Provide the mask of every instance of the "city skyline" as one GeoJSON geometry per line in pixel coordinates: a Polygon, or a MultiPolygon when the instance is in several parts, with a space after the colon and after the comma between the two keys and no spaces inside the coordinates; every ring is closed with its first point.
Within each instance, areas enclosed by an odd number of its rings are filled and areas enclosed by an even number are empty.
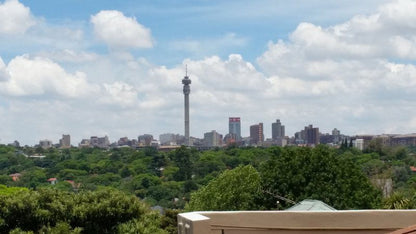
{"type": "Polygon", "coordinates": [[[131,138],[143,133],[158,135],[168,132],[183,133],[183,96],[180,83],[187,63],[192,83],[192,97],[190,101],[191,136],[200,136],[214,129],[223,134],[228,133],[227,119],[231,116],[241,116],[241,135],[249,136],[249,125],[260,122],[265,125],[265,138],[272,138],[268,126],[279,118],[285,124],[286,135],[291,135],[311,123],[319,127],[322,132],[329,132],[336,127],[347,135],[392,133],[399,134],[416,132],[416,110],[412,94],[416,92],[416,15],[416,1],[404,0],[300,1],[182,1],[178,2],[142,1],[54,1],[0,0],[0,144],[6,144],[18,140],[24,145],[34,145],[41,139],[59,139],[62,133],[70,133],[72,142],[79,142],[82,138],[94,135],[131,138]]]}

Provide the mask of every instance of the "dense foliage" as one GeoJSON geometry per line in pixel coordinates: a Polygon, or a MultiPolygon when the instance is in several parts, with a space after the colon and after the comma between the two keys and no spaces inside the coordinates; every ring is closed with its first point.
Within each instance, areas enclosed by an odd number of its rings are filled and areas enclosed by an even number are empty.
{"type": "MultiPolygon", "coordinates": [[[[264,163],[260,169],[262,180],[262,188],[270,193],[279,195],[295,201],[299,202],[305,199],[317,199],[329,204],[337,209],[368,209],[377,207],[381,197],[381,192],[374,187],[356,164],[349,158],[336,155],[336,151],[327,147],[321,146],[314,148],[285,148],[281,150],[280,154],[264,163]]],[[[264,196],[265,200],[265,207],[270,208],[276,206],[276,199],[271,196],[264,196]]],[[[282,202],[283,206],[287,207],[288,204],[282,202]]]]}
{"type": "Polygon", "coordinates": [[[149,209],[145,204],[135,197],[119,191],[106,189],[92,192],[88,191],[77,193],[67,192],[54,189],[42,189],[37,191],[29,190],[22,190],[0,195],[0,232],[4,233],[20,231],[46,233],[53,233],[59,230],[65,230],[74,233],[125,233],[126,226],[135,233],[165,233],[160,227],[160,217],[149,209]],[[136,223],[140,223],[140,225],[133,225],[136,223]]]}
{"type": "Polygon", "coordinates": [[[192,194],[191,199],[186,208],[188,210],[196,210],[200,211],[215,210],[249,210],[258,209],[258,204],[256,204],[256,199],[260,190],[260,176],[256,169],[249,165],[247,166],[241,166],[231,170],[227,170],[211,181],[208,185],[203,187],[196,192],[192,194]]]}
{"type": "Polygon", "coordinates": [[[0,219],[0,232],[83,233],[98,228],[104,233],[125,232],[129,230],[149,230],[153,233],[158,233],[161,227],[170,233],[176,233],[176,214],[187,205],[187,210],[283,209],[291,205],[285,201],[291,200],[298,202],[304,199],[319,199],[339,209],[394,208],[416,208],[416,174],[410,170],[410,166],[416,166],[415,148],[385,147],[377,140],[371,142],[367,150],[362,152],[345,145],[338,149],[321,146],[314,148],[297,147],[243,148],[233,147],[203,151],[182,147],[171,152],[160,152],[153,148],[136,149],[126,148],[116,148],[107,150],[95,148],[46,149],[28,147],[18,148],[0,145],[0,190],[2,215],[0,219]],[[126,202],[130,199],[137,199],[131,205],[121,208],[110,199],[104,199],[105,193],[126,202]],[[163,207],[166,213],[162,216],[146,211],[144,203],[151,207],[157,205],[163,207]],[[382,199],[380,183],[389,184],[389,180],[394,192],[382,199]],[[115,217],[111,215],[122,211],[127,213],[115,217]],[[136,209],[143,211],[140,216],[132,211],[136,209]],[[27,157],[36,154],[46,157],[27,157]],[[56,184],[52,184],[51,178],[56,178],[56,184]],[[16,219],[19,215],[25,219],[16,219]],[[28,210],[18,210],[23,207],[28,210]]]}

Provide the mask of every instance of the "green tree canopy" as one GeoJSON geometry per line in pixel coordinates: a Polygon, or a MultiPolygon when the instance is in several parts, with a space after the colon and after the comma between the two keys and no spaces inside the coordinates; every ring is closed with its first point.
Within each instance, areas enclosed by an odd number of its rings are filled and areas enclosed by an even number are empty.
{"type": "MultiPolygon", "coordinates": [[[[275,195],[280,196],[299,202],[305,199],[318,199],[338,209],[364,209],[377,207],[381,200],[381,192],[374,188],[367,177],[363,174],[358,166],[354,164],[351,159],[336,155],[336,150],[321,145],[315,148],[303,147],[294,147],[284,148],[279,155],[265,162],[260,169],[263,190],[275,195]]],[[[264,195],[264,206],[270,209],[276,207],[276,196],[264,195]]],[[[283,202],[284,207],[290,206],[283,202]]]]}
{"type": "Polygon", "coordinates": [[[15,233],[80,233],[120,233],[127,227],[134,227],[141,231],[136,233],[165,233],[160,228],[160,217],[154,213],[150,211],[146,205],[134,196],[123,193],[119,191],[106,189],[93,192],[87,191],[88,192],[73,193],[52,189],[43,189],[38,191],[28,190],[23,190],[0,194],[0,233],[9,233],[11,230],[15,233]]]}
{"type": "Polygon", "coordinates": [[[186,210],[194,211],[197,210],[248,210],[257,209],[258,207],[255,201],[260,190],[260,176],[256,169],[249,165],[245,166],[240,166],[232,170],[227,170],[211,181],[205,186],[201,188],[196,192],[191,195],[191,199],[186,208],[186,210]]]}

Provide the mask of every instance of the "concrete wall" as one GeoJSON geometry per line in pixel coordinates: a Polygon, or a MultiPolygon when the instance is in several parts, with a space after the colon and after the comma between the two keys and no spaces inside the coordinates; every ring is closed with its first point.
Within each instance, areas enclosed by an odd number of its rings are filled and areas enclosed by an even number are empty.
{"type": "Polygon", "coordinates": [[[183,213],[178,215],[178,222],[179,234],[277,234],[283,233],[298,234],[337,233],[341,234],[358,233],[368,233],[375,234],[392,232],[399,229],[411,226],[416,224],[416,210],[358,210],[356,211],[311,212],[305,211],[258,211],[226,212],[201,212],[183,213]]]}

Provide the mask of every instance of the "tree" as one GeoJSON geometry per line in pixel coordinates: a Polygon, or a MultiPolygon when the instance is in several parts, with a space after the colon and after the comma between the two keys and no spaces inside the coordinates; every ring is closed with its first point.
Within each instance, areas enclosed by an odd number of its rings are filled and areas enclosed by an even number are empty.
{"type": "Polygon", "coordinates": [[[178,171],[174,176],[175,180],[179,181],[183,181],[191,179],[192,173],[192,171],[191,150],[186,148],[185,146],[181,146],[180,148],[175,150],[171,155],[171,157],[176,166],[180,169],[178,171]]]}
{"type": "Polygon", "coordinates": [[[249,165],[245,166],[240,166],[232,170],[226,170],[215,179],[197,191],[191,194],[191,199],[185,209],[189,211],[204,210],[251,210],[259,208],[257,207],[256,200],[260,190],[260,176],[254,167],[249,165]]]}
{"type": "MultiPolygon", "coordinates": [[[[315,148],[302,147],[294,148],[284,148],[281,155],[265,162],[260,169],[262,184],[263,189],[271,194],[281,196],[299,202],[305,199],[318,199],[338,209],[365,209],[377,207],[381,200],[381,192],[375,189],[371,184],[369,180],[354,163],[350,158],[344,158],[335,154],[335,150],[325,146],[321,145],[315,148]]],[[[264,195],[263,205],[267,208],[275,208],[276,198],[268,194],[264,195]]],[[[283,207],[288,207],[290,205],[282,201],[283,207]]]]}
{"type": "Polygon", "coordinates": [[[7,233],[11,232],[16,233],[64,233],[116,233],[123,229],[123,224],[137,228],[135,233],[166,233],[160,229],[161,224],[160,216],[151,211],[147,206],[134,196],[125,194],[119,191],[106,189],[92,192],[88,191],[84,191],[79,193],[73,193],[52,189],[43,189],[38,191],[28,190],[17,191],[10,194],[0,194],[0,233],[7,233]]]}

